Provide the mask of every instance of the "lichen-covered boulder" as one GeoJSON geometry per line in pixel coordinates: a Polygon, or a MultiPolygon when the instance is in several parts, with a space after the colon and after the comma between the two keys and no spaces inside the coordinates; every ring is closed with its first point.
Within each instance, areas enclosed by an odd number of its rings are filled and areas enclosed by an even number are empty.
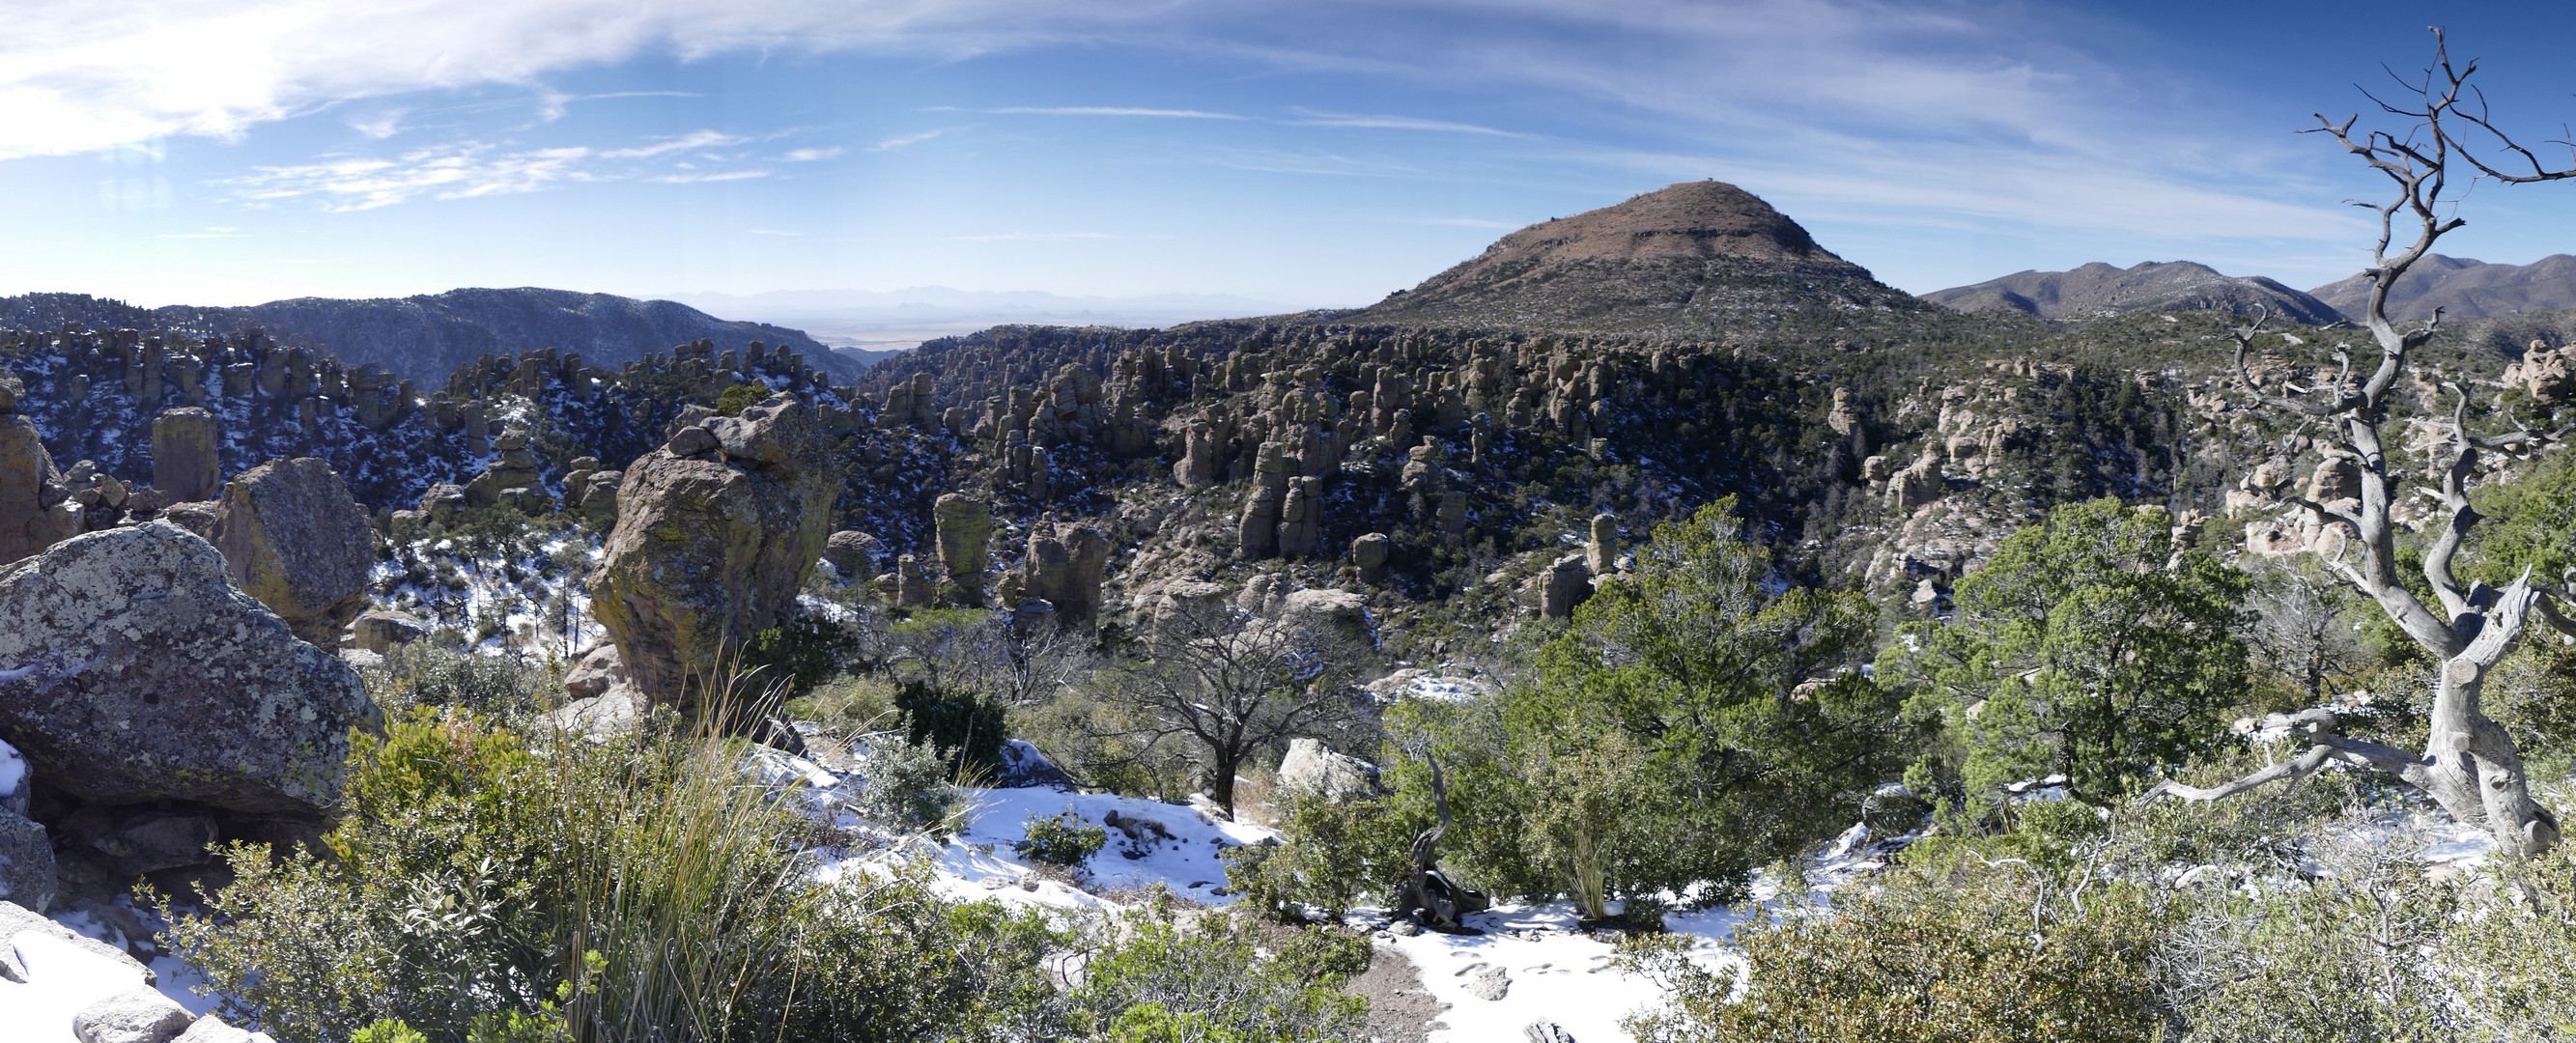
{"type": "Polygon", "coordinates": [[[77,536],[0,572],[0,735],[22,752],[46,785],[86,804],[127,805],[173,800],[264,816],[319,818],[340,793],[351,728],[380,728],[382,718],[353,669],[328,652],[297,640],[282,619],[231,585],[224,558],[208,542],[170,523],[157,521],[77,536]]]}
{"type": "Polygon", "coordinates": [[[640,458],[627,468],[618,495],[618,519],[601,566],[589,579],[594,615],[608,631],[636,687],[657,706],[689,703],[723,658],[736,653],[752,634],[777,626],[794,614],[798,589],[822,554],[840,484],[829,459],[828,441],[811,409],[791,395],[781,394],[700,429],[716,441],[694,458],[675,453],[669,444],[640,458]]]}
{"type": "Polygon", "coordinates": [[[0,901],[14,902],[39,912],[48,911],[57,895],[56,863],[50,837],[43,826],[25,817],[20,811],[0,809],[0,901]]]}
{"type": "Polygon", "coordinates": [[[366,510],[356,503],[338,474],[321,458],[272,460],[236,477],[224,490],[210,539],[221,552],[237,585],[288,622],[299,639],[327,649],[336,649],[342,629],[366,608],[367,575],[375,560],[375,537],[366,510]]]}
{"type": "Polygon", "coordinates": [[[220,472],[221,430],[216,416],[200,407],[181,407],[163,411],[152,424],[153,488],[160,490],[172,504],[213,499],[223,488],[220,472]]]}
{"type": "Polygon", "coordinates": [[[864,578],[874,574],[879,553],[879,544],[875,537],[867,533],[853,530],[843,530],[832,534],[827,538],[823,558],[831,563],[844,580],[864,578]]]}

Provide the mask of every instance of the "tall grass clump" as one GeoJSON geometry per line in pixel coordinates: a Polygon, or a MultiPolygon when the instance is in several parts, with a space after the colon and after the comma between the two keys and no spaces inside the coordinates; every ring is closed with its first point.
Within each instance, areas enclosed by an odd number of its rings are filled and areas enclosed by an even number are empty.
{"type": "Polygon", "coordinates": [[[745,776],[743,744],[663,718],[632,737],[601,743],[524,730],[470,710],[418,708],[354,753],[342,821],[327,835],[328,857],[237,843],[223,854],[237,878],[196,913],[164,902],[168,946],[205,976],[228,1016],[256,1023],[288,1043],[340,1041],[391,1020],[434,1041],[900,1040],[948,1037],[960,1026],[992,1023],[1048,993],[1036,956],[1052,943],[1043,925],[942,903],[925,890],[920,868],[851,875],[832,887],[811,883],[810,824],[790,802],[745,776]]]}

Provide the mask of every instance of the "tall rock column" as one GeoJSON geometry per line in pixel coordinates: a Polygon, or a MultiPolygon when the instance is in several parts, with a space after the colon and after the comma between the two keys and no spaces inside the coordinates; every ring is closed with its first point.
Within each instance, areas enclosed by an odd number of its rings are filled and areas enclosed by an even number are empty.
{"type": "Polygon", "coordinates": [[[959,493],[948,493],[939,497],[933,506],[936,537],[948,578],[948,589],[943,591],[948,599],[964,605],[978,607],[984,604],[984,590],[990,569],[989,541],[994,526],[988,503],[959,493]]]}
{"type": "Polygon", "coordinates": [[[33,420],[15,412],[24,390],[17,376],[0,369],[0,564],[16,561],[40,551],[55,540],[55,525],[46,512],[67,497],[33,420]]]}
{"type": "Polygon", "coordinates": [[[607,630],[637,687],[658,706],[698,702],[717,669],[755,633],[778,626],[796,613],[796,594],[824,550],[839,489],[829,458],[829,445],[811,408],[781,393],[732,417],[712,417],[679,430],[664,446],[644,455],[626,469],[617,497],[619,514],[601,567],[588,578],[595,616],[607,630]]]}
{"type": "Polygon", "coordinates": [[[1615,571],[1619,551],[1616,514],[1604,512],[1597,514],[1591,519],[1589,537],[1586,550],[1588,568],[1593,576],[1607,576],[1615,571]]]}
{"type": "Polygon", "coordinates": [[[220,464],[221,431],[217,417],[203,408],[183,407],[166,410],[156,417],[152,425],[153,487],[161,491],[171,503],[193,502],[214,498],[223,488],[220,464]]]}

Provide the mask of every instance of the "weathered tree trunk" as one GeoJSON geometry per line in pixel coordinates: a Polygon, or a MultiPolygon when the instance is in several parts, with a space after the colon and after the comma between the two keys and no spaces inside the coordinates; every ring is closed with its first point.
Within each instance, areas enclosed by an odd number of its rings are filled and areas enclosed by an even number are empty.
{"type": "Polygon", "coordinates": [[[2466,391],[2451,421],[2454,455],[2441,481],[2447,522],[2425,555],[2422,573],[2441,604],[2437,614],[2398,578],[2391,476],[2378,425],[2407,353],[2433,336],[2440,313],[2417,330],[2401,331],[2386,317],[2388,291],[2440,236],[2465,223],[2442,215],[2447,161],[2463,159],[2484,175],[2512,183],[2576,178],[2576,169],[2505,175],[2480,162],[2461,145],[2461,125],[2490,134],[2525,161],[2533,158],[2487,123],[2481,101],[2474,110],[2461,106],[2467,71],[2453,71],[2436,35],[2436,60],[2421,88],[2422,110],[2382,107],[2419,124],[2407,139],[2373,131],[2357,141],[2348,136],[2355,119],[2317,127],[2393,181],[2397,199],[2377,208],[2383,225],[2370,274],[2373,284],[2363,324],[2383,353],[2378,368],[2356,386],[2345,346],[2334,351],[2343,372],[2329,385],[2306,389],[2284,384],[2290,398],[2263,393],[2245,368],[2245,354],[2262,331],[2262,319],[2232,332],[2238,382],[2267,405],[2327,423],[2359,462],[2362,494],[2349,512],[2294,497],[2292,501],[2351,531],[2362,558],[2358,564],[2337,560],[2332,566],[2377,603],[2393,622],[2442,664],[2423,755],[2340,736],[2333,713],[2319,709],[2275,719],[2311,744],[2299,757],[2218,787],[2203,790],[2167,780],[2145,795],[2214,801],[2278,780],[2302,777],[2333,761],[2378,768],[2416,786],[2462,822],[2483,827],[2505,851],[2534,855],[2558,843],[2561,825],[2529,795],[2522,758],[2510,736],[2481,710],[2485,677],[2516,647],[2535,614],[2563,632],[2576,632],[2557,607],[2570,593],[2524,576],[2500,592],[2480,582],[2463,587],[2452,570],[2453,559],[2479,516],[2465,492],[2481,448],[2527,447],[2555,440],[2576,427],[2545,435],[2525,429],[2505,435],[2473,436],[2466,427],[2466,391]],[[2416,242],[2392,258],[2388,250],[2400,213],[2417,227],[2416,242]]]}

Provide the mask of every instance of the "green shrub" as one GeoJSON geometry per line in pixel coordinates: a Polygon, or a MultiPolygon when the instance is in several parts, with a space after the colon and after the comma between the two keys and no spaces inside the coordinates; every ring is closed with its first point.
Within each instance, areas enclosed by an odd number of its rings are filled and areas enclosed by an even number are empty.
{"type": "Polygon", "coordinates": [[[2086,1043],[2153,1040],[2161,1025],[2148,966],[2171,918],[2140,887],[2099,883],[2074,897],[2064,875],[2013,863],[1991,866],[1964,853],[1951,861],[1896,870],[1875,889],[1851,888],[1836,895],[1836,907],[1764,919],[1736,933],[1748,970],[1710,971],[1687,959],[1688,937],[1632,934],[1619,945],[1624,967],[1656,977],[1673,995],[1667,1006],[1631,1017],[1624,1024],[1640,1043],[1759,1043],[1824,1040],[1943,1043],[2043,1041],[2086,1043]]]}
{"type": "Polygon", "coordinates": [[[1032,815],[1027,819],[1023,840],[1013,843],[1014,850],[1027,857],[1059,866],[1076,866],[1084,864],[1106,844],[1107,834],[1105,828],[1089,824],[1069,807],[1058,815],[1042,818],[1032,815]]]}
{"type": "Polygon", "coordinates": [[[382,667],[363,673],[373,699],[390,714],[421,706],[464,710],[510,719],[521,719],[551,707],[553,690],[543,673],[510,657],[485,655],[440,646],[434,642],[413,642],[388,647],[382,667]]]}
{"type": "Polygon", "coordinates": [[[1380,902],[1411,869],[1409,843],[1414,830],[1386,801],[1338,803],[1312,793],[1290,792],[1279,806],[1281,842],[1275,846],[1252,845],[1226,850],[1227,881],[1239,904],[1277,920],[1300,923],[1314,913],[1335,921],[1355,903],[1380,902]]]}
{"type": "Polygon", "coordinates": [[[923,682],[905,681],[899,685],[894,702],[903,715],[908,742],[934,746],[949,763],[952,776],[969,771],[992,772],[1000,766],[1000,753],[1005,737],[1005,710],[1000,704],[973,692],[946,689],[923,682]]]}
{"type": "Polygon", "coordinates": [[[868,817],[892,825],[924,829],[941,835],[957,804],[951,767],[935,748],[926,743],[899,741],[890,736],[881,736],[869,743],[857,809],[868,817]]]}
{"type": "Polygon", "coordinates": [[[785,685],[785,696],[803,695],[841,670],[847,657],[857,650],[860,641],[839,624],[817,616],[800,616],[777,627],[755,633],[744,645],[739,664],[742,669],[760,671],[754,675],[764,686],[785,685]]]}
{"type": "Polygon", "coordinates": [[[770,393],[765,385],[745,383],[727,387],[718,395],[713,408],[723,416],[737,416],[745,409],[766,399],[770,393]]]}
{"type": "Polygon", "coordinates": [[[1367,1000],[1342,992],[1343,976],[1319,972],[1320,962],[1265,958],[1249,929],[1220,914],[1201,917],[1185,931],[1168,909],[1154,909],[1131,919],[1121,941],[1093,955],[1084,967],[1083,981],[1067,998],[1073,1027],[1092,1038],[1144,1040],[1240,1040],[1249,1043],[1359,1043],[1364,1037],[1367,1000]]]}
{"type": "Polygon", "coordinates": [[[934,899],[918,866],[817,887],[796,844],[812,826],[762,787],[741,784],[740,744],[654,729],[622,743],[571,742],[540,749],[524,733],[471,713],[419,710],[355,749],[344,818],[326,837],[332,859],[235,843],[223,855],[236,880],[198,912],[161,905],[170,922],[162,943],[208,980],[228,1016],[257,1022],[285,1043],[338,1043],[391,1018],[435,1042],[552,1039],[557,1027],[582,1039],[913,1040],[1052,1004],[1037,955],[1064,942],[1042,925],[934,899]]]}

